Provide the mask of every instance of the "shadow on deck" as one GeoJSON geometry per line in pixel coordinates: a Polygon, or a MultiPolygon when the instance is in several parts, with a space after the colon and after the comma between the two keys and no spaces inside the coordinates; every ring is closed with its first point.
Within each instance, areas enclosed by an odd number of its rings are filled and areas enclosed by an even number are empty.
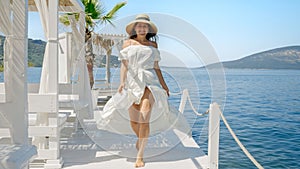
{"type": "MultiPolygon", "coordinates": [[[[135,157],[138,151],[135,149],[136,137],[129,135],[120,135],[101,130],[95,130],[95,125],[89,125],[89,127],[84,130],[79,130],[71,135],[73,136],[62,141],[61,146],[61,152],[64,162],[64,168],[71,169],[76,169],[111,168],[115,169],[134,168],[135,157]]],[[[150,137],[145,151],[144,160],[146,164],[145,169],[155,169],[159,168],[170,169],[183,169],[181,168],[196,169],[207,168],[207,160],[208,158],[194,140],[186,135],[176,130],[171,130],[166,132],[156,135],[150,137]]]]}

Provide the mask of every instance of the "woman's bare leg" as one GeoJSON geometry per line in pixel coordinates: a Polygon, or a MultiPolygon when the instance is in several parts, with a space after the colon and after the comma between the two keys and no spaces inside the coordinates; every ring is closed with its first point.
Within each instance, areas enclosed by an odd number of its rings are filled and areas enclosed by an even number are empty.
{"type": "MultiPolygon", "coordinates": [[[[139,105],[133,105],[127,110],[129,111],[130,121],[131,128],[132,128],[137,137],[138,139],[139,137],[139,132],[140,128],[139,121],[140,116],[139,109],[139,105]]],[[[136,145],[136,149],[139,150],[139,140],[137,140],[136,145]]]]}
{"type": "Polygon", "coordinates": [[[139,107],[140,108],[139,125],[138,141],[139,141],[138,145],[139,149],[138,150],[136,162],[135,167],[142,167],[144,166],[144,162],[143,159],[145,147],[146,147],[150,131],[149,121],[150,119],[152,106],[153,104],[153,98],[152,94],[148,88],[146,88],[139,107]]]}

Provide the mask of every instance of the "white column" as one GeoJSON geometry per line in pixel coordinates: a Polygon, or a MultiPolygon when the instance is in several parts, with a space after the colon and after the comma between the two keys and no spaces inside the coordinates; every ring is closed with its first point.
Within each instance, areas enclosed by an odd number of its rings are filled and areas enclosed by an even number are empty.
{"type": "Polygon", "coordinates": [[[58,14],[58,0],[52,0],[48,2],[49,17],[48,32],[48,68],[48,83],[44,85],[46,85],[47,93],[56,95],[55,99],[56,105],[54,112],[48,113],[48,125],[54,127],[56,131],[56,136],[50,136],[45,138],[46,144],[49,143],[47,146],[49,154],[51,153],[53,158],[48,159],[44,167],[45,169],[56,168],[61,168],[63,163],[60,154],[60,130],[58,116],[59,110],[58,105],[59,107],[58,100],[58,21],[59,23],[58,14]]]}
{"type": "Polygon", "coordinates": [[[209,124],[208,149],[209,167],[209,169],[218,169],[219,150],[219,139],[220,121],[220,111],[219,107],[217,103],[212,103],[211,105],[210,103],[209,116],[209,124]]]}
{"type": "Polygon", "coordinates": [[[49,16],[48,33],[48,40],[49,46],[48,50],[49,62],[48,66],[49,72],[49,80],[47,86],[48,90],[48,93],[51,93],[56,94],[56,100],[57,106],[55,112],[57,113],[50,113],[48,114],[49,120],[48,118],[49,126],[57,126],[56,131],[57,129],[57,136],[55,137],[50,137],[49,140],[49,149],[57,150],[56,151],[56,158],[59,158],[60,154],[59,150],[60,150],[60,133],[58,125],[58,72],[58,21],[59,23],[58,16],[58,0],[50,0],[52,1],[48,1],[49,16]]]}
{"type": "Polygon", "coordinates": [[[48,2],[49,4],[49,13],[48,38],[49,48],[48,52],[49,58],[49,75],[48,92],[51,93],[58,93],[58,21],[59,23],[58,16],[58,0],[52,0],[48,2]]]}
{"type": "Polygon", "coordinates": [[[108,52],[106,50],[106,78],[105,76],[106,80],[106,83],[109,84],[110,84],[110,73],[111,75],[110,68],[110,57],[108,52]]]}
{"type": "Polygon", "coordinates": [[[7,112],[9,116],[9,120],[12,125],[11,131],[12,135],[12,140],[14,144],[28,144],[28,132],[27,128],[28,126],[28,122],[27,117],[28,117],[27,94],[27,40],[27,27],[28,23],[27,16],[28,8],[27,1],[13,1],[13,5],[12,36],[12,40],[10,45],[12,53],[10,62],[12,62],[8,76],[10,76],[13,83],[9,84],[12,85],[9,87],[10,91],[8,91],[11,95],[11,102],[7,103],[7,112]]]}

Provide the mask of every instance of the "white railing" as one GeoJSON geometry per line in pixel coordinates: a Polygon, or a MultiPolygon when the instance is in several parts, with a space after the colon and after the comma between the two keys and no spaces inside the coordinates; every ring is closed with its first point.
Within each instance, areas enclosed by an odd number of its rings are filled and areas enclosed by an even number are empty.
{"type": "MultiPolygon", "coordinates": [[[[222,120],[236,142],[245,154],[253,163],[257,168],[262,169],[264,168],[255,160],[255,159],[240,141],[231,128],[219,107],[220,106],[216,103],[211,103],[209,109],[204,113],[200,113],[195,109],[193,105],[187,89],[184,89],[181,94],[181,100],[179,108],[179,110],[182,114],[184,111],[184,109],[187,102],[188,101],[194,113],[199,116],[202,116],[206,114],[209,114],[209,121],[208,142],[208,157],[209,169],[218,169],[219,161],[219,144],[220,124],[220,115],[222,119],[222,120]]],[[[171,95],[178,95],[175,93],[171,93],[171,95]]]]}
{"type": "Polygon", "coordinates": [[[219,113],[218,113],[220,110],[217,104],[215,103],[211,104],[210,103],[209,114],[209,123],[208,142],[208,150],[209,168],[212,169],[218,169],[219,161],[219,138],[220,124],[220,120],[219,113]]]}

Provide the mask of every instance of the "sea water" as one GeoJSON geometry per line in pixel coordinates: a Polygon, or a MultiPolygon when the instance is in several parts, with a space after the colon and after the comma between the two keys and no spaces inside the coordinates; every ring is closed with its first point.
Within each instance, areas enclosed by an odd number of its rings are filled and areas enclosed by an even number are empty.
{"type": "MultiPolygon", "coordinates": [[[[300,168],[300,104],[300,70],[249,70],[225,69],[226,83],[226,102],[224,108],[224,114],[232,128],[240,140],[249,151],[263,167],[272,169],[277,168],[300,168]]],[[[220,143],[219,164],[220,168],[256,168],[248,158],[243,153],[229,133],[221,120],[220,135],[220,143]]],[[[199,125],[196,123],[193,128],[193,135],[198,144],[207,151],[207,133],[203,134],[203,127],[207,126],[207,122],[199,125]]],[[[202,70],[193,70],[198,74],[204,74],[202,70]]],[[[199,84],[206,79],[199,77],[199,84]]]]}
{"type": "MultiPolygon", "coordinates": [[[[266,169],[300,168],[300,90],[300,70],[261,70],[239,69],[225,69],[226,95],[222,109],[224,114],[232,128],[240,140],[257,161],[266,169]]],[[[209,107],[212,95],[211,78],[207,70],[203,69],[163,68],[163,74],[171,92],[178,93],[186,88],[189,90],[195,108],[201,113],[205,112],[209,107]]],[[[220,127],[220,141],[219,164],[219,169],[248,168],[256,168],[238,146],[221,120],[220,127]]],[[[191,106],[187,105],[184,114],[192,127],[193,137],[206,154],[207,152],[207,140],[208,116],[197,117],[193,112],[191,106]]],[[[41,68],[28,68],[28,81],[31,83],[38,83],[40,78],[41,68]]],[[[180,95],[172,94],[169,99],[170,103],[178,106],[180,99],[180,95]]],[[[104,78],[105,74],[105,69],[95,69],[95,78],[104,78]]],[[[112,69],[112,81],[119,82],[118,69],[112,69]]],[[[3,74],[0,72],[0,81],[3,81],[3,74]]]]}

